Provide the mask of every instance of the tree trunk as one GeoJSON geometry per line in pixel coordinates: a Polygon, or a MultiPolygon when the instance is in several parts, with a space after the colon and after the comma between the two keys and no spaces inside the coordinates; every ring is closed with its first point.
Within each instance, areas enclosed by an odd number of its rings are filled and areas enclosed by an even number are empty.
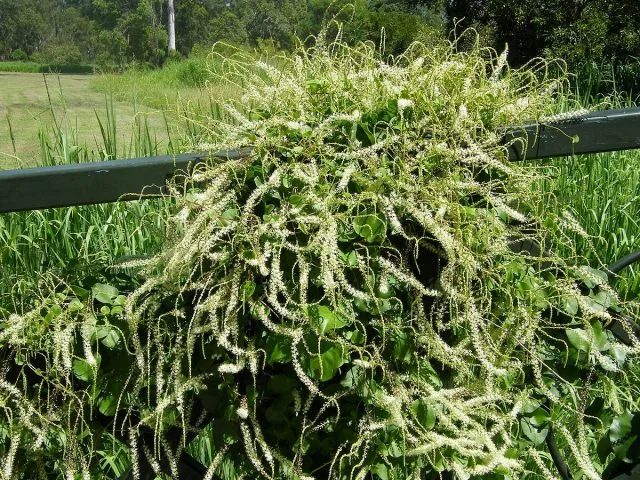
{"type": "Polygon", "coordinates": [[[175,21],[174,0],[168,0],[168,49],[169,53],[176,51],[175,36],[175,21]]]}

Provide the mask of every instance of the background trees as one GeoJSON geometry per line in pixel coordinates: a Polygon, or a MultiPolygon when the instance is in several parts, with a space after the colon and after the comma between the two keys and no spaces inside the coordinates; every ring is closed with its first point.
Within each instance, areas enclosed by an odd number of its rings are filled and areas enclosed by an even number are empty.
{"type": "Polygon", "coordinates": [[[482,38],[488,44],[502,50],[507,42],[509,46],[509,59],[512,64],[521,64],[536,56],[550,56],[562,58],[567,62],[571,70],[585,72],[595,65],[610,67],[616,72],[618,80],[630,88],[639,76],[640,40],[640,11],[637,0],[540,0],[533,2],[523,2],[519,0],[447,0],[446,13],[450,29],[457,23],[460,28],[475,27],[483,34],[482,38]]]}
{"type": "Polygon", "coordinates": [[[40,61],[57,62],[86,62],[119,66],[134,62],[161,64],[172,48],[168,26],[170,5],[175,2],[175,48],[182,55],[188,55],[195,44],[210,45],[216,41],[255,45],[268,40],[277,48],[291,49],[297,41],[318,33],[323,20],[335,17],[346,23],[345,34],[347,39],[356,40],[369,39],[379,42],[381,29],[386,27],[388,50],[392,52],[401,50],[429,24],[424,20],[431,15],[424,8],[425,2],[411,2],[406,0],[177,0],[35,0],[0,0],[0,57],[9,58],[14,50],[20,50],[40,61]]]}
{"type": "MultiPolygon", "coordinates": [[[[351,41],[367,39],[380,43],[383,28],[387,53],[398,53],[414,40],[441,41],[455,25],[458,31],[471,26],[479,31],[484,42],[501,51],[508,42],[510,62],[519,65],[536,56],[557,56],[565,59],[573,70],[582,69],[588,64],[610,65],[630,78],[638,77],[640,52],[640,13],[635,0],[541,0],[534,2],[515,0],[175,0],[175,46],[180,55],[188,55],[195,44],[208,46],[217,41],[254,45],[270,42],[277,48],[290,49],[301,39],[317,34],[322,24],[332,18],[344,22],[344,40],[351,41]]],[[[5,58],[29,56],[38,60],[56,63],[85,62],[121,67],[132,62],[159,65],[164,62],[170,48],[168,34],[169,0],[0,0],[0,56],[5,58]]]]}
{"type": "MultiPolygon", "coordinates": [[[[14,49],[20,49],[29,55],[41,48],[52,34],[53,24],[45,20],[38,2],[34,0],[0,0],[0,53],[8,56],[14,49]]],[[[46,1],[42,4],[52,3],[46,1]]]]}

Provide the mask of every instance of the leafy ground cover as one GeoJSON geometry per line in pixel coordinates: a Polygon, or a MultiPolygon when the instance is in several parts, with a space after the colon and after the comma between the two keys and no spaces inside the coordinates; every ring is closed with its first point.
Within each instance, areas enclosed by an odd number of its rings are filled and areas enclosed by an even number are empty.
{"type": "Polygon", "coordinates": [[[354,48],[320,42],[317,47],[284,60],[281,70],[247,57],[228,61],[224,74],[233,86],[245,79],[241,102],[226,102],[224,117],[208,118],[202,109],[190,120],[198,126],[195,148],[255,145],[255,156],[202,168],[192,177],[197,186],[182,199],[167,231],[169,241],[158,255],[119,265],[119,279],[85,275],[82,285],[51,280],[42,286],[37,308],[5,316],[0,342],[8,353],[7,377],[0,385],[7,414],[3,419],[5,475],[92,475],[101,468],[116,472],[101,453],[116,445],[99,423],[95,411],[112,420],[109,432],[124,431],[135,473],[145,452],[136,447],[145,425],[156,430],[155,446],[169,474],[176,477],[174,458],[183,446],[170,441],[185,430],[200,401],[215,413],[212,427],[196,448],[214,473],[225,478],[438,478],[446,471],[458,478],[550,478],[554,468],[543,445],[551,425],[573,472],[585,478],[597,478],[613,464],[635,458],[637,446],[637,339],[624,346],[605,328],[613,318],[638,318],[638,304],[620,299],[595,261],[573,239],[582,230],[573,217],[537,186],[543,181],[538,167],[508,164],[499,134],[502,127],[555,112],[565,80],[533,75],[546,69],[544,62],[514,71],[491,49],[463,53],[417,46],[393,61],[384,61],[369,44],[354,48]],[[551,245],[545,258],[533,257],[511,247],[519,240],[551,245]]]}

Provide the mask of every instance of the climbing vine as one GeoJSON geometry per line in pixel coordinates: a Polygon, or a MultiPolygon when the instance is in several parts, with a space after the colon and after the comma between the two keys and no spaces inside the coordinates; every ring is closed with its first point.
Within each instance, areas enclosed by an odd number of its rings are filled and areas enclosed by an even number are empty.
{"type": "Polygon", "coordinates": [[[599,370],[622,383],[633,381],[623,373],[640,348],[628,323],[638,316],[638,304],[620,301],[602,271],[582,265],[579,256],[559,257],[557,247],[572,251],[570,238],[582,229],[569,214],[553,215],[534,187],[539,175],[533,167],[509,162],[502,134],[505,128],[554,114],[554,102],[567,80],[548,76],[544,60],[513,71],[500,53],[478,48],[460,54],[453,45],[435,48],[415,43],[400,57],[385,60],[370,43],[351,47],[319,37],[315,46],[283,60],[278,67],[237,57],[226,60],[225,80],[243,79],[243,101],[225,106],[231,121],[192,117],[208,135],[225,141],[199,147],[215,149],[253,146],[248,157],[199,166],[184,185],[174,185],[172,193],[183,198],[173,221],[175,233],[158,256],[118,266],[138,274],[142,283],[124,294],[101,283],[88,292],[62,285],[31,312],[11,315],[0,330],[0,344],[12,365],[0,384],[2,430],[5,437],[4,479],[35,468],[88,478],[94,470],[96,443],[110,431],[96,427],[97,412],[112,419],[112,432],[126,430],[135,475],[139,475],[140,456],[177,477],[177,460],[189,430],[211,422],[214,459],[208,473],[214,475],[223,460],[233,464],[237,478],[438,478],[447,471],[459,478],[549,478],[554,468],[542,444],[551,421],[570,461],[588,478],[600,478],[588,443],[583,408],[605,388],[599,370]],[[631,346],[619,343],[605,328],[616,318],[632,336],[631,346]],[[143,427],[154,430],[153,442],[139,450],[143,427]],[[202,404],[206,414],[193,418],[202,404]]]}

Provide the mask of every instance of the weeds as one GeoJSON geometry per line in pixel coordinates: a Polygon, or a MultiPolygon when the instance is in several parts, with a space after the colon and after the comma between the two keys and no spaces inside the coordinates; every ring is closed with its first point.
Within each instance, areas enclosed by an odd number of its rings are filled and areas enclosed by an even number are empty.
{"type": "MultiPolygon", "coordinates": [[[[562,209],[568,209],[588,234],[589,238],[578,235],[573,236],[577,249],[588,261],[609,264],[640,248],[640,195],[637,190],[640,183],[640,150],[631,150],[553,159],[533,162],[541,168],[545,175],[535,189],[555,198],[552,207],[558,215],[562,209]]],[[[593,94],[604,87],[601,75],[608,74],[592,68],[587,79],[583,76],[577,79],[573,91],[558,100],[558,108],[564,111],[583,108],[600,109],[636,107],[632,95],[617,92],[615,88],[615,77],[609,76],[608,94],[604,96],[593,94]]],[[[623,272],[619,289],[624,296],[640,297],[640,273],[634,265],[623,272]]]]}
{"type": "MultiPolygon", "coordinates": [[[[39,279],[49,271],[64,278],[75,271],[90,268],[100,269],[113,264],[120,258],[145,255],[157,251],[165,238],[166,219],[171,215],[172,201],[160,199],[137,202],[85,206],[5,214],[0,216],[0,307],[12,311],[32,302],[24,296],[39,283],[39,279]]],[[[52,107],[51,114],[54,118],[50,132],[41,130],[39,134],[41,165],[51,166],[110,159],[152,156],[159,155],[158,142],[143,115],[135,116],[134,134],[128,145],[118,145],[119,136],[113,101],[107,98],[103,114],[96,112],[96,120],[102,134],[94,148],[80,144],[76,134],[77,129],[65,113],[58,118],[52,107]]]]}
{"type": "Polygon", "coordinates": [[[106,74],[95,77],[92,81],[92,88],[108,95],[112,95],[118,100],[142,104],[153,108],[172,111],[183,102],[193,101],[206,102],[210,99],[217,101],[234,98],[237,93],[236,89],[213,85],[208,89],[203,88],[210,82],[212,77],[211,70],[215,71],[218,67],[216,63],[211,60],[201,59],[191,59],[180,62],[171,62],[160,70],[130,69],[121,74],[106,74]]]}
{"type": "MultiPolygon", "coordinates": [[[[114,431],[126,419],[135,474],[139,462],[138,433],[145,426],[156,430],[154,455],[177,477],[174,460],[184,446],[171,440],[170,428],[186,431],[197,402],[204,402],[215,421],[208,436],[193,447],[209,460],[211,471],[272,478],[438,478],[446,470],[463,479],[497,475],[545,477],[552,468],[541,447],[551,421],[564,442],[566,455],[585,478],[598,478],[606,460],[596,458],[587,440],[603,434],[611,425],[586,423],[583,408],[612,390],[608,382],[631,391],[625,372],[640,347],[622,345],[603,327],[620,314],[636,319],[639,305],[619,299],[596,262],[589,267],[572,239],[583,230],[568,211],[555,214],[544,193],[534,194],[540,169],[510,164],[500,138],[505,127],[553,113],[566,80],[539,75],[548,69],[543,61],[510,71],[503,54],[477,48],[467,53],[415,44],[403,55],[387,62],[369,43],[352,47],[320,38],[316,46],[283,60],[281,68],[240,55],[226,64],[221,78],[245,84],[240,102],[226,102],[223,116],[209,117],[203,108],[190,116],[194,142],[210,138],[210,149],[254,145],[253,156],[199,168],[191,179],[194,184],[171,222],[170,241],[154,258],[124,263],[122,269],[140,269],[145,282],[130,293],[100,283],[85,292],[63,284],[41,297],[39,308],[7,318],[1,344],[27,360],[13,384],[0,384],[6,403],[7,448],[22,460],[2,464],[6,471],[34,472],[44,463],[67,475],[90,475],[94,451],[90,407],[114,417],[114,431]],[[517,241],[551,245],[542,259],[513,247],[517,241]],[[62,454],[43,440],[52,434],[70,439],[62,454]],[[574,372],[607,372],[592,379],[574,372]],[[67,405],[64,419],[55,415],[61,404],[67,405]]],[[[607,406],[600,418],[613,418],[629,401],[621,398],[617,407],[607,406]]]]}
{"type": "MultiPolygon", "coordinates": [[[[568,208],[591,238],[586,238],[579,235],[573,235],[578,249],[591,262],[602,261],[609,264],[640,248],[640,195],[637,188],[640,183],[640,154],[636,152],[617,152],[605,154],[572,157],[554,160],[551,167],[544,167],[548,174],[540,187],[544,191],[551,192],[563,208],[568,208]]],[[[623,275],[622,293],[637,297],[640,293],[640,273],[633,264],[623,275]]]]}
{"type": "MultiPolygon", "coordinates": [[[[16,451],[18,462],[3,461],[2,469],[33,473],[39,465],[68,475],[93,473],[90,460],[98,458],[101,471],[119,475],[128,467],[128,449],[112,438],[96,435],[86,405],[118,420],[134,412],[158,432],[158,445],[170,427],[184,428],[196,393],[217,405],[216,419],[188,449],[224,479],[261,475],[273,478],[398,478],[437,478],[445,469],[464,479],[488,474],[547,478],[554,468],[541,448],[550,421],[574,472],[596,479],[607,461],[592,451],[613,422],[637,407],[637,348],[622,347],[603,328],[615,308],[638,317],[638,304],[621,302],[596,269],[638,245],[637,155],[625,153],[556,160],[551,167],[510,165],[498,140],[502,127],[581,103],[562,94],[563,78],[536,78],[531,70],[511,71],[500,56],[486,49],[460,54],[415,45],[405,55],[386,63],[368,44],[351,49],[339,43],[323,44],[282,61],[279,68],[241,56],[223,64],[211,78],[231,84],[179,103],[178,114],[187,120],[184,138],[170,141],[169,149],[255,145],[255,157],[200,169],[193,179],[201,186],[184,197],[168,231],[166,222],[174,200],[36,212],[0,217],[2,300],[11,312],[27,308],[35,295],[41,306],[23,316],[7,316],[0,342],[29,358],[47,358],[49,380],[34,359],[23,368],[30,379],[23,398],[3,382],[0,391],[7,410],[3,453],[16,451]],[[76,281],[84,265],[111,265],[122,257],[157,252],[168,234],[172,240],[154,259],[132,258],[121,269],[142,267],[147,280],[140,288],[126,279],[122,291],[102,284],[84,289],[37,281],[45,269],[76,281]],[[533,259],[509,247],[516,239],[548,244],[550,258],[533,259]],[[607,399],[596,423],[584,420],[601,398],[607,399]],[[214,99],[227,88],[234,93],[222,109],[214,99]],[[592,381],[568,371],[608,373],[592,381]],[[38,388],[55,395],[41,408],[38,388]],[[68,405],[68,419],[55,416],[60,403],[68,405]],[[72,438],[62,449],[51,438],[72,438]],[[128,376],[132,380],[124,385],[113,379],[128,376]],[[33,408],[30,420],[19,412],[33,408]]],[[[136,117],[136,135],[128,145],[118,143],[113,108],[108,102],[104,116],[97,115],[102,141],[94,150],[79,146],[73,132],[56,123],[54,136],[40,135],[43,161],[51,164],[156,154],[158,144],[143,117],[136,117]]],[[[638,291],[638,279],[631,275],[622,291],[638,291]]],[[[158,446],[157,455],[166,459],[177,454],[158,446]]],[[[169,97],[144,100],[165,106],[169,97]]]]}

